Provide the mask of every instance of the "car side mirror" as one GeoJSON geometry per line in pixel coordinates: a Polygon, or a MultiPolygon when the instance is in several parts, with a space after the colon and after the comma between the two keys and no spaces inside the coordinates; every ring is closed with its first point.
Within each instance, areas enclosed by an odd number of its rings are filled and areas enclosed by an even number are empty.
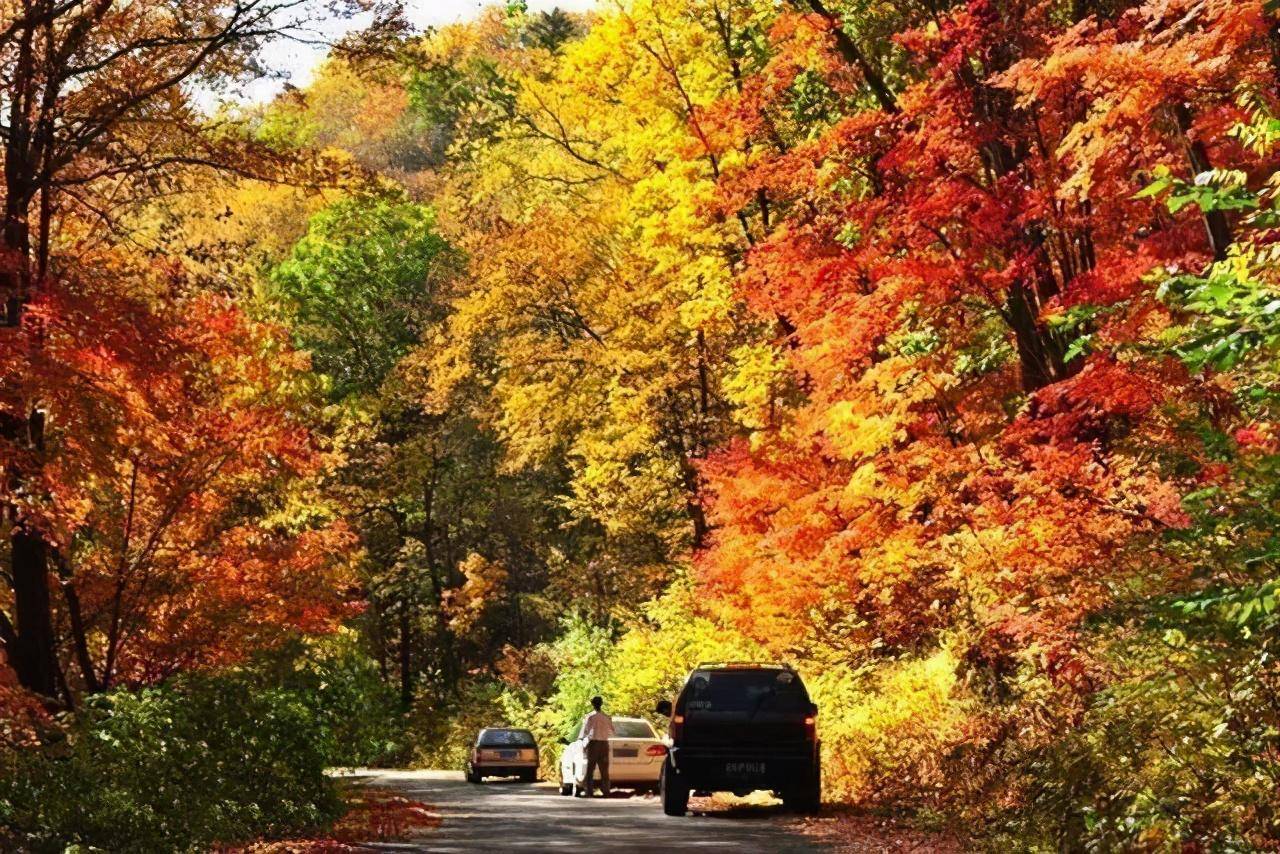
{"type": "Polygon", "coordinates": [[[672,713],[672,705],[670,701],[666,700],[660,700],[655,707],[655,713],[667,717],[671,717],[672,713]]]}
{"type": "Polygon", "coordinates": [[[809,716],[816,716],[818,713],[818,707],[816,703],[809,703],[809,716]]]}

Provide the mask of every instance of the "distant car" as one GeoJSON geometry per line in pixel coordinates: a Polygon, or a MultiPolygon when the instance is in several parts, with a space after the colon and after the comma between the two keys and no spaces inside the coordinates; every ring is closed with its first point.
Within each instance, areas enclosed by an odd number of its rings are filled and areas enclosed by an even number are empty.
{"type": "Polygon", "coordinates": [[[816,729],[817,706],[812,703],[798,673],[787,665],[754,663],[700,664],[690,675],[673,706],[669,701],[659,702],[656,711],[671,718],[670,732],[671,746],[663,766],[661,789],[664,813],[675,816],[685,815],[691,791],[722,791],[742,795],[762,789],[777,794],[789,808],[806,813],[818,812],[821,798],[820,744],[816,729]]]}
{"type": "Polygon", "coordinates": [[[485,777],[518,777],[525,782],[536,781],[539,762],[539,750],[535,738],[529,730],[510,728],[484,728],[478,733],[465,767],[465,777],[468,782],[481,783],[485,777]]]}
{"type": "MultiPolygon", "coordinates": [[[[641,718],[613,717],[615,736],[609,739],[610,755],[610,787],[639,790],[657,790],[667,746],[649,722],[641,718]]],[[[563,796],[585,793],[586,777],[586,751],[580,727],[576,740],[567,743],[560,757],[560,791],[563,796]]],[[[595,780],[601,780],[598,771],[595,780]]]]}

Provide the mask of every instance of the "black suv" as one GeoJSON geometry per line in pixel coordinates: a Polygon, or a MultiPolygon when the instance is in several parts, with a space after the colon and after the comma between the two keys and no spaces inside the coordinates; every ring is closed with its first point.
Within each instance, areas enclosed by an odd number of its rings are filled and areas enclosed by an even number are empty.
{"type": "Polygon", "coordinates": [[[672,744],[662,771],[661,788],[664,813],[675,816],[686,814],[689,795],[694,791],[724,791],[742,795],[758,790],[771,790],[789,807],[802,812],[815,813],[820,807],[820,745],[816,733],[817,706],[812,703],[798,673],[786,665],[751,663],[700,664],[689,676],[673,707],[669,701],[659,701],[655,711],[671,718],[670,733],[672,744]]]}

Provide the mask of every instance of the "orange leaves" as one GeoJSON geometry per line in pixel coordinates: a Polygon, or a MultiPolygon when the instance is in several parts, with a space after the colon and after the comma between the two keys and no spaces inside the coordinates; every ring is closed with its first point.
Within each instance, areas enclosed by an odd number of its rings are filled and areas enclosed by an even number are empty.
{"type": "MultiPolygon", "coordinates": [[[[770,232],[752,246],[735,284],[750,308],[783,329],[775,343],[800,393],[780,414],[751,422],[753,440],[721,451],[703,467],[714,541],[698,560],[699,573],[742,628],[771,644],[795,643],[835,613],[862,622],[869,637],[904,645],[957,632],[1023,657],[1060,684],[1086,691],[1092,677],[1075,652],[1072,626],[1105,603],[1116,579],[1163,571],[1149,546],[1155,534],[1189,525],[1180,497],[1192,487],[1152,461],[1166,454],[1204,456],[1177,423],[1197,406],[1219,405],[1180,368],[1146,353],[1173,322],[1150,285],[1154,268],[1195,268],[1207,255],[1204,224],[1191,209],[1171,217],[1134,195],[1143,185],[1142,171],[1185,156],[1190,143],[1247,170],[1243,149],[1215,141],[1239,114],[1230,91],[1235,82],[1271,80],[1257,3],[1157,3],[1064,24],[1058,7],[979,1],[903,27],[896,38],[908,67],[894,117],[854,102],[785,151],[756,150],[756,159],[721,179],[721,200],[730,213],[764,193],[779,212],[770,232]],[[1168,111],[1182,101],[1192,104],[1190,127],[1168,111]],[[1077,336],[1089,346],[1068,351],[1077,336]]],[[[762,117],[788,115],[805,74],[832,80],[830,55],[815,52],[808,19],[783,19],[771,32],[776,55],[719,110],[748,137],[764,129],[762,117]]],[[[1246,429],[1242,443],[1263,442],[1246,429]]]]}
{"type": "Polygon", "coordinates": [[[473,552],[459,563],[458,569],[464,580],[460,587],[445,591],[441,607],[447,616],[451,630],[460,635],[465,635],[475,626],[489,604],[498,601],[503,597],[508,577],[507,571],[502,565],[486,559],[482,555],[473,552]]]}
{"type": "MultiPolygon", "coordinates": [[[[5,448],[5,464],[24,470],[17,490],[4,497],[51,542],[61,577],[78,592],[89,651],[107,671],[104,680],[152,680],[185,666],[231,661],[292,631],[330,631],[349,610],[344,596],[355,539],[342,523],[290,519],[282,504],[282,489],[316,470],[321,462],[316,442],[298,415],[306,398],[297,373],[307,362],[289,349],[280,330],[257,323],[223,297],[137,297],[109,270],[89,262],[71,280],[51,281],[30,308],[29,323],[0,340],[1,407],[16,415],[35,409],[46,413],[44,452],[19,456],[5,448]]],[[[145,267],[126,272],[124,282],[149,284],[145,267]]]]}

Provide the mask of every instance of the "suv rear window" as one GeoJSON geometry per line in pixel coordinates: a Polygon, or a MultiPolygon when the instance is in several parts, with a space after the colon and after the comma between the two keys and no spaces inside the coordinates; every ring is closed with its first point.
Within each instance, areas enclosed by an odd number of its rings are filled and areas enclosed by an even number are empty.
{"type": "Polygon", "coordinates": [[[791,670],[716,670],[694,671],[679,699],[680,712],[691,713],[700,711],[753,713],[761,710],[803,713],[808,711],[809,698],[798,675],[791,670]]]}
{"type": "Polygon", "coordinates": [[[497,729],[481,732],[478,742],[479,747],[535,747],[535,742],[533,735],[528,730],[510,729],[497,729]]]}

